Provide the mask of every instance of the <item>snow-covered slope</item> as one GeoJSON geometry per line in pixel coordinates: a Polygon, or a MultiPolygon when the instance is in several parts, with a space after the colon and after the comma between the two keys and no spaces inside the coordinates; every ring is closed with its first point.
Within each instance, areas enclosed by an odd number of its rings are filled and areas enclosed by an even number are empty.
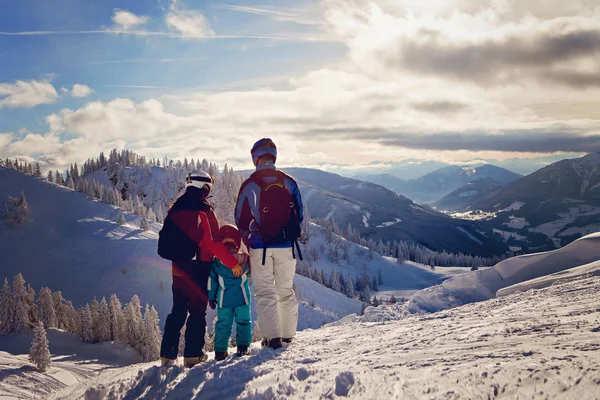
{"type": "Polygon", "coordinates": [[[595,233],[575,241],[567,246],[558,250],[515,257],[502,261],[492,268],[472,272],[454,277],[445,281],[439,285],[422,290],[413,296],[408,303],[408,311],[413,312],[425,311],[433,312],[458,306],[464,304],[493,298],[498,290],[513,285],[600,260],[600,233],[595,233]]]}
{"type": "MultiPolygon", "coordinates": [[[[91,301],[93,297],[109,297],[111,293],[116,293],[123,303],[129,302],[134,293],[138,295],[142,303],[154,304],[163,322],[171,306],[171,264],[156,255],[158,224],[151,224],[151,230],[144,232],[138,228],[140,218],[126,214],[127,225],[119,225],[115,222],[119,209],[96,201],[91,201],[83,194],[11,170],[0,168],[0,199],[4,200],[7,195],[18,196],[23,190],[29,205],[30,221],[22,225],[12,226],[4,219],[0,219],[0,279],[10,278],[21,272],[27,281],[38,291],[43,285],[62,292],[65,298],[72,301],[76,307],[91,301]]],[[[301,277],[296,279],[301,293],[311,294],[308,298],[299,297],[303,303],[299,328],[317,327],[351,313],[361,311],[360,303],[309,280],[304,281],[301,277]],[[325,303],[319,299],[329,299],[325,303]]],[[[210,312],[208,319],[213,320],[210,312]]]]}
{"type": "Polygon", "coordinates": [[[328,258],[329,247],[325,237],[325,229],[312,223],[310,237],[304,257],[309,257],[312,249],[320,255],[318,261],[312,266],[331,274],[334,270],[345,277],[350,276],[356,278],[361,276],[366,272],[372,277],[378,277],[380,270],[383,278],[382,290],[420,289],[437,284],[447,278],[450,271],[443,268],[432,270],[428,267],[423,268],[423,265],[408,261],[398,264],[396,259],[382,256],[347,240],[336,237],[339,242],[340,253],[345,254],[346,257],[341,256],[339,261],[333,262],[328,258]]]}
{"type": "Polygon", "coordinates": [[[497,213],[496,217],[488,222],[493,228],[506,230],[520,236],[523,240],[512,240],[509,246],[523,247],[526,252],[548,250],[563,246],[580,237],[600,230],[598,219],[600,212],[600,153],[591,153],[584,157],[559,161],[542,169],[490,192],[483,198],[469,204],[469,210],[478,213],[482,210],[489,213],[497,213]],[[519,208],[507,213],[498,213],[499,210],[510,208],[514,204],[520,204],[519,208]],[[511,221],[516,219],[521,222],[513,227],[511,221]]]}
{"type": "Polygon", "coordinates": [[[28,399],[43,398],[62,389],[70,387],[95,376],[102,370],[130,365],[136,362],[139,356],[137,351],[126,345],[106,342],[93,345],[82,342],[80,337],[55,329],[48,329],[47,335],[52,356],[52,363],[48,371],[40,374],[27,359],[33,336],[33,332],[13,334],[6,336],[0,336],[0,399],[28,399]]]}
{"type": "Polygon", "coordinates": [[[582,277],[576,280],[559,281],[550,287],[467,305],[433,314],[407,316],[398,313],[395,319],[379,322],[352,322],[301,332],[291,346],[279,351],[253,349],[250,357],[217,363],[211,360],[190,370],[177,366],[165,371],[155,364],[143,364],[105,372],[95,379],[61,392],[61,398],[77,399],[94,394],[113,399],[169,399],[173,398],[220,399],[304,399],[348,397],[358,399],[475,399],[508,398],[595,399],[600,398],[600,357],[598,309],[600,277],[582,277]]]}

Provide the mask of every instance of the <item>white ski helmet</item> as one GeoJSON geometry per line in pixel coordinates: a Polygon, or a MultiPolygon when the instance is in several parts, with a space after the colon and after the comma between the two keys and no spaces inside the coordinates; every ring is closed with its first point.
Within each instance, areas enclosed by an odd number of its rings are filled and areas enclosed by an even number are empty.
{"type": "Polygon", "coordinates": [[[203,171],[196,171],[188,174],[186,178],[186,185],[185,183],[186,188],[190,186],[197,187],[195,188],[201,189],[207,186],[209,191],[212,190],[212,185],[213,187],[214,182],[213,178],[207,173],[203,171]]]}

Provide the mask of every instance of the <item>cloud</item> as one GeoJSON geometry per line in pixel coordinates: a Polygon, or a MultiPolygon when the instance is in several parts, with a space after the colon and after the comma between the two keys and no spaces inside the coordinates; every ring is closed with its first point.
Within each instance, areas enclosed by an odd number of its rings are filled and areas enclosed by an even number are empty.
{"type": "Polygon", "coordinates": [[[74,97],[78,98],[82,98],[90,96],[93,92],[93,91],[89,86],[80,84],[74,84],[71,91],[71,95],[74,97]]]}
{"type": "MultiPolygon", "coordinates": [[[[587,8],[591,2],[574,0],[582,8],[567,6],[563,14],[537,12],[525,16],[519,1],[497,0],[490,7],[477,0],[441,0],[437,2],[406,0],[325,0],[326,37],[342,41],[347,50],[343,57],[325,65],[315,66],[303,73],[273,82],[260,77],[233,91],[234,84],[222,85],[217,92],[208,87],[185,90],[142,85],[143,89],[162,89],[160,93],[149,91],[146,100],[116,99],[104,102],[96,101],[74,109],[65,109],[48,117],[49,134],[72,138],[46,154],[62,161],[69,153],[80,160],[95,155],[96,149],[107,150],[115,143],[150,157],[206,157],[217,162],[234,162],[236,167],[251,166],[247,151],[257,138],[268,136],[276,140],[285,164],[312,164],[327,159],[328,164],[400,160],[408,158],[458,161],[487,158],[503,159],[525,154],[600,150],[600,119],[597,110],[600,103],[599,64],[597,36],[600,31],[600,10],[587,8]]],[[[170,27],[173,36],[203,37],[209,27],[203,15],[193,29],[170,27]]],[[[194,15],[174,2],[166,13],[177,17],[194,15]]]]}
{"type": "Polygon", "coordinates": [[[181,35],[185,38],[204,38],[216,35],[210,27],[210,24],[204,15],[200,11],[192,10],[182,10],[177,4],[177,0],[173,0],[169,11],[166,16],[166,24],[170,31],[175,32],[181,35]]]}
{"type": "Polygon", "coordinates": [[[116,28],[120,30],[131,30],[136,28],[147,23],[151,19],[146,16],[138,16],[131,12],[124,10],[115,9],[112,19],[114,23],[116,28]]]}
{"type": "Polygon", "coordinates": [[[14,83],[0,83],[0,109],[4,107],[11,108],[31,108],[43,104],[50,104],[58,101],[58,94],[52,84],[47,81],[38,81],[34,80],[26,81],[19,80],[14,83]]]}
{"type": "Polygon", "coordinates": [[[14,135],[11,133],[0,133],[0,152],[2,152],[2,154],[8,145],[13,139],[14,135]]]}
{"type": "Polygon", "coordinates": [[[260,7],[254,7],[239,5],[224,5],[222,6],[213,6],[216,8],[233,11],[256,15],[264,16],[277,21],[297,23],[303,25],[319,25],[323,21],[316,18],[312,18],[302,13],[291,11],[284,11],[275,9],[260,7]]]}

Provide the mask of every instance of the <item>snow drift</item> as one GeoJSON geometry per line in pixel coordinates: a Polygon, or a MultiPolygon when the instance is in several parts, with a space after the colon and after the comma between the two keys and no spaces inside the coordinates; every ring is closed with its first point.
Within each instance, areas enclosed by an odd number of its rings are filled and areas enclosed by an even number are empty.
{"type": "Polygon", "coordinates": [[[410,300],[407,306],[407,310],[414,313],[423,311],[432,312],[455,307],[463,304],[485,300],[495,297],[498,290],[523,282],[569,269],[600,260],[600,233],[596,233],[581,238],[558,250],[515,257],[502,261],[492,268],[472,272],[454,277],[445,281],[439,285],[425,289],[415,294],[410,300]]]}

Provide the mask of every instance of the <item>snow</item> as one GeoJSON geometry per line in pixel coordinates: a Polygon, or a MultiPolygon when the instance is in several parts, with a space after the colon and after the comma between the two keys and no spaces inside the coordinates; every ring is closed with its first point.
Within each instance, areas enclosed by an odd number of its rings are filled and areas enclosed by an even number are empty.
{"type": "Polygon", "coordinates": [[[503,223],[510,228],[517,229],[522,229],[529,225],[528,221],[524,218],[514,217],[516,216],[512,215],[508,218],[511,220],[507,223],[503,223]]]}
{"type": "Polygon", "coordinates": [[[401,222],[403,221],[399,218],[395,218],[395,221],[391,221],[385,222],[380,225],[377,225],[377,229],[378,228],[388,227],[396,224],[401,222]]]}
{"type": "Polygon", "coordinates": [[[334,215],[336,210],[336,206],[333,204],[332,203],[331,209],[327,215],[326,214],[325,220],[327,220],[331,219],[334,215]]]}
{"type": "Polygon", "coordinates": [[[458,230],[466,235],[472,240],[480,244],[481,245],[483,245],[483,243],[469,232],[463,228],[461,227],[457,227],[458,230]]]}
{"type": "Polygon", "coordinates": [[[479,191],[472,190],[470,191],[461,192],[461,193],[457,196],[461,198],[470,197],[477,194],[478,192],[479,191]]]}
{"type": "Polygon", "coordinates": [[[433,312],[455,307],[464,304],[493,298],[498,290],[509,286],[592,262],[600,260],[600,233],[596,233],[577,240],[562,248],[553,251],[526,255],[510,258],[499,263],[492,268],[476,271],[450,278],[439,285],[422,290],[413,296],[408,303],[408,311],[413,312],[433,312]]]}
{"type": "Polygon", "coordinates": [[[546,288],[494,299],[432,314],[406,316],[398,310],[402,307],[380,307],[372,310],[387,310],[391,319],[367,322],[358,317],[320,329],[303,331],[292,344],[276,351],[253,346],[250,358],[234,358],[218,363],[211,359],[206,363],[187,370],[178,365],[163,370],[155,364],[143,364],[105,371],[87,385],[80,385],[69,391],[61,391],[61,399],[77,399],[99,393],[110,399],[169,399],[173,398],[222,399],[304,399],[348,397],[358,399],[425,398],[480,399],[497,398],[524,398],[591,399],[600,397],[598,322],[600,277],[582,277],[575,280],[560,281],[546,288]]]}
{"type": "Polygon", "coordinates": [[[0,337],[0,398],[39,398],[80,383],[96,375],[102,370],[130,365],[138,361],[138,353],[128,346],[120,344],[102,343],[93,345],[82,342],[80,338],[72,334],[55,329],[48,329],[47,335],[52,356],[52,364],[46,373],[39,373],[27,359],[33,335],[33,332],[14,334],[0,337]]]}
{"type": "Polygon", "coordinates": [[[522,202],[516,201],[517,202],[513,202],[509,207],[499,210],[499,212],[503,212],[516,211],[520,210],[525,204],[526,203],[522,202]]]}
{"type": "Polygon", "coordinates": [[[525,236],[518,234],[514,232],[506,231],[505,230],[493,229],[493,232],[500,235],[505,242],[509,240],[511,237],[517,240],[522,241],[527,239],[525,236]]]}
{"type": "Polygon", "coordinates": [[[369,226],[368,221],[368,217],[365,215],[362,216],[362,221],[365,227],[368,228],[369,226]]]}
{"type": "MultiPolygon", "coordinates": [[[[65,299],[72,301],[76,308],[91,301],[94,296],[99,300],[115,292],[122,303],[128,303],[134,294],[138,295],[143,305],[147,303],[155,306],[159,314],[162,327],[171,307],[171,263],[157,256],[157,232],[162,225],[151,223],[149,232],[140,230],[138,217],[124,212],[128,224],[120,225],[114,222],[120,210],[97,201],[91,201],[85,195],[63,187],[45,182],[12,170],[0,169],[0,199],[18,195],[23,189],[28,199],[30,214],[30,222],[16,227],[7,225],[5,221],[0,219],[0,253],[3,257],[0,279],[11,278],[21,271],[25,279],[37,290],[47,285],[52,291],[61,290],[65,299]],[[36,251],[22,251],[23,242],[36,251]]],[[[302,290],[299,298],[301,305],[299,328],[317,327],[351,313],[360,311],[361,306],[357,302],[323,287],[314,281],[301,282],[302,290]],[[314,308],[310,304],[314,296],[303,298],[303,293],[317,293],[321,298],[330,299],[331,303],[317,301],[314,308]],[[335,294],[325,296],[321,289],[335,294]]],[[[437,283],[436,279],[415,273],[415,280],[408,284],[420,285],[424,282],[437,283]]],[[[317,263],[315,267],[328,270],[334,267],[330,263],[323,267],[317,263]]],[[[211,322],[214,311],[208,311],[207,320],[211,322]]],[[[378,273],[376,268],[371,274],[378,273]]]]}
{"type": "Polygon", "coordinates": [[[533,289],[542,289],[564,281],[570,281],[595,276],[600,276],[600,261],[595,261],[595,262],[545,276],[523,282],[498,290],[496,296],[501,297],[520,292],[526,292],[533,289]]]}
{"type": "Polygon", "coordinates": [[[487,212],[480,210],[476,210],[472,211],[452,213],[447,214],[453,218],[458,219],[471,220],[475,221],[480,220],[491,220],[496,218],[497,214],[493,212],[487,212]]]}

